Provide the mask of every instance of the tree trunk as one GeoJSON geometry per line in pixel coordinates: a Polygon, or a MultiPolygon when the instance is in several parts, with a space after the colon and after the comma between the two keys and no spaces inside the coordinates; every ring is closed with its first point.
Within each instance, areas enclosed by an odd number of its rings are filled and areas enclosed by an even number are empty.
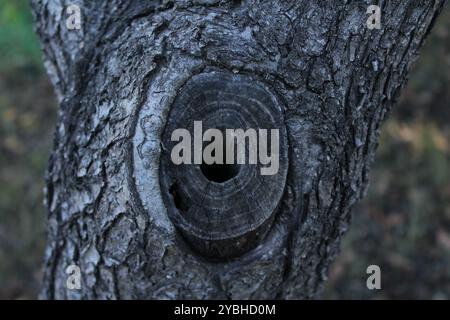
{"type": "Polygon", "coordinates": [[[140,1],[34,0],[32,5],[45,56],[45,64],[60,103],[54,146],[47,174],[46,202],[49,214],[43,298],[70,299],[177,299],[300,299],[317,297],[331,261],[338,253],[340,239],[348,227],[351,209],[364,193],[382,122],[406,81],[407,73],[445,0],[381,0],[381,29],[369,29],[366,25],[372,0],[344,1],[303,0],[289,1],[232,1],[220,0],[140,1]],[[213,175],[231,175],[223,181],[216,182],[196,165],[174,166],[168,157],[171,129],[190,126],[194,120],[205,120],[208,115],[209,127],[221,125],[280,129],[280,163],[278,173],[272,176],[254,175],[255,166],[247,165],[237,168],[220,166],[213,169],[213,175]],[[68,266],[74,264],[81,268],[81,290],[71,290],[66,286],[68,266]],[[66,22],[72,15],[65,10],[72,3],[81,8],[81,29],[69,30],[66,22]]]}

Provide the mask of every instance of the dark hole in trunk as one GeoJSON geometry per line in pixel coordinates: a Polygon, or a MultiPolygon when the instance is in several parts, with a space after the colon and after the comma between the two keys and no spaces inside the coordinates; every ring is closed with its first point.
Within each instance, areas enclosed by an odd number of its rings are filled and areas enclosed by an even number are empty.
{"type": "Polygon", "coordinates": [[[216,164],[208,165],[204,163],[200,167],[203,174],[208,180],[219,183],[222,183],[232,179],[239,173],[239,166],[232,164],[216,164]]]}
{"type": "Polygon", "coordinates": [[[185,211],[184,212],[188,211],[189,207],[187,203],[184,202],[180,194],[178,185],[175,183],[176,184],[172,184],[169,190],[173,198],[176,208],[177,208],[181,211],[185,211]]]}
{"type": "MultiPolygon", "coordinates": [[[[215,163],[210,165],[203,163],[199,166],[203,174],[208,180],[219,183],[222,183],[232,179],[238,174],[240,169],[238,164],[219,164],[215,163]]],[[[226,162],[226,149],[224,145],[222,154],[223,158],[222,162],[226,162]]]]}

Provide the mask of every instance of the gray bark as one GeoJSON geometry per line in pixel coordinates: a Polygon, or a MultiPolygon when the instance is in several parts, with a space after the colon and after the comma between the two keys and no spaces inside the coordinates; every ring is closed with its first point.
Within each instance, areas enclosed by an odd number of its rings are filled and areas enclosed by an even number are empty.
{"type": "MultiPolygon", "coordinates": [[[[310,0],[284,1],[186,1],[136,1],[34,0],[32,5],[49,75],[54,85],[60,104],[55,140],[47,175],[46,201],[49,211],[43,298],[70,299],[172,299],[177,298],[222,299],[296,299],[317,297],[329,266],[339,249],[339,241],[349,226],[351,208],[364,194],[382,122],[405,84],[407,73],[445,0],[401,0],[382,1],[382,27],[379,31],[366,28],[367,8],[373,1],[332,1],[310,0]],[[274,123],[285,129],[286,139],[282,140],[287,156],[281,160],[280,175],[263,181],[259,177],[249,185],[264,183],[266,189],[250,188],[236,197],[237,204],[212,196],[212,188],[204,186],[197,190],[186,191],[195,176],[181,174],[167,164],[162,143],[165,126],[178,119],[170,113],[181,93],[189,90],[196,77],[212,77],[218,81],[240,83],[249,90],[244,97],[264,100],[263,107],[277,119],[274,123]],[[82,30],[67,30],[65,8],[70,4],[78,4],[82,12],[82,30]],[[223,204],[224,219],[211,222],[211,236],[202,236],[205,228],[199,214],[207,215],[220,200],[223,204]],[[67,290],[65,269],[72,264],[80,266],[82,273],[82,290],[67,290]],[[196,231],[173,218],[184,207],[177,202],[181,200],[196,203],[198,208],[189,213],[196,231]],[[212,205],[198,205],[199,190],[212,197],[212,205]],[[174,194],[174,180],[183,188],[174,194]],[[264,95],[274,97],[272,109],[269,100],[264,95]],[[243,215],[242,226],[238,224],[239,213],[243,215]]],[[[223,95],[247,109],[250,105],[228,95],[224,84],[223,95]]],[[[261,114],[256,110],[254,120],[261,125],[267,122],[261,114]]]]}

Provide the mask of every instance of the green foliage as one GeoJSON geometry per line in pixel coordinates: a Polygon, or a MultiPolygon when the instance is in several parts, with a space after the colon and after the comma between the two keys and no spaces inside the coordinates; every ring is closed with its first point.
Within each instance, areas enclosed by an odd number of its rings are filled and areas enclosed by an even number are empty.
{"type": "Polygon", "coordinates": [[[0,72],[5,73],[9,73],[18,68],[31,68],[35,70],[42,71],[41,54],[40,48],[35,34],[32,27],[33,21],[27,0],[0,0],[0,56],[2,57],[0,61],[0,72]]]}
{"type": "Polygon", "coordinates": [[[34,33],[32,17],[26,0],[0,0],[0,151],[0,299],[11,298],[34,298],[39,290],[41,264],[45,239],[45,210],[43,204],[44,173],[50,148],[56,105],[51,88],[43,72],[40,49],[37,38],[34,33]]]}

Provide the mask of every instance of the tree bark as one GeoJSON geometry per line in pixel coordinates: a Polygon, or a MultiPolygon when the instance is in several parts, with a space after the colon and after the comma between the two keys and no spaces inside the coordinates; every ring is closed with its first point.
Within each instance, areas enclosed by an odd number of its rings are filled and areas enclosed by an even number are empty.
{"type": "MultiPolygon", "coordinates": [[[[331,261],[338,253],[340,239],[349,226],[351,208],[364,194],[382,122],[405,84],[407,73],[445,0],[380,0],[382,12],[381,30],[366,28],[368,0],[348,1],[301,0],[291,1],[229,1],[221,0],[139,1],[33,0],[32,6],[44,53],[46,67],[60,103],[54,146],[47,173],[46,201],[49,211],[43,298],[54,299],[217,299],[300,299],[317,297],[331,261]],[[163,130],[182,118],[182,95],[193,96],[193,92],[205,94],[206,100],[219,97],[239,107],[237,115],[249,114],[244,122],[281,128],[283,133],[279,173],[271,178],[256,177],[238,194],[227,184],[197,184],[198,172],[185,175],[168,163],[163,130]],[[80,291],[66,288],[66,268],[73,263],[81,268],[82,282],[80,291]],[[79,5],[82,15],[81,30],[68,30],[66,8],[72,4],[79,5]],[[217,207],[222,218],[206,222],[201,217],[212,212],[217,207]],[[186,211],[190,223],[183,224],[177,215],[186,211]],[[249,101],[260,101],[261,108],[253,110],[249,101]],[[235,198],[224,198],[228,190],[235,198]],[[205,93],[216,85],[214,94],[205,93]]],[[[220,124],[220,116],[213,116],[212,124],[220,124]]],[[[226,125],[238,121],[229,115],[226,125]]],[[[240,183],[241,172],[233,181],[240,183]]],[[[220,106],[209,111],[220,113],[220,106]]]]}

